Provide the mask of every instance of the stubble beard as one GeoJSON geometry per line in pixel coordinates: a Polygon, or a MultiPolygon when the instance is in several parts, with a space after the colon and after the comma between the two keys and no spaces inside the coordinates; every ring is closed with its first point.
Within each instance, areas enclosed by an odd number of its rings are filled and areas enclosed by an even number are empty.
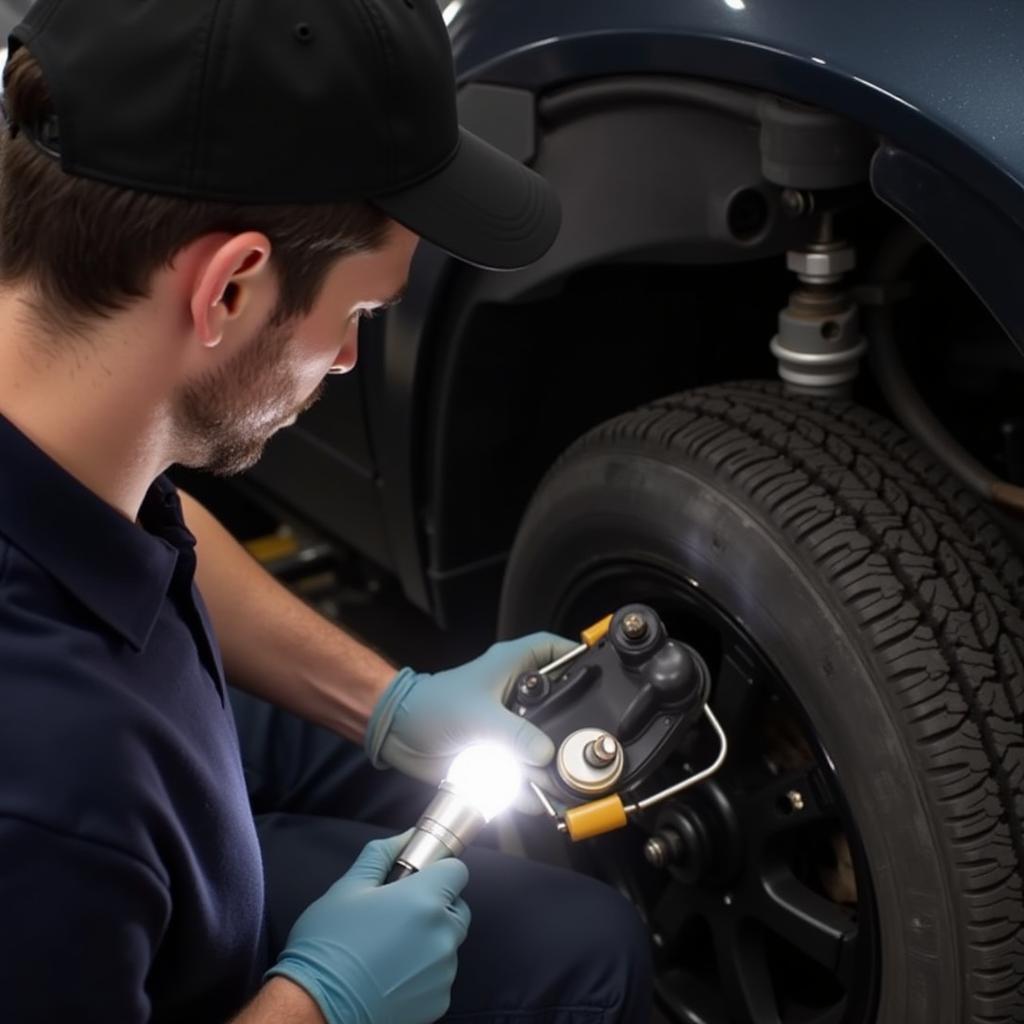
{"type": "Polygon", "coordinates": [[[270,437],[281,427],[313,405],[323,393],[323,381],[303,403],[295,399],[297,384],[288,359],[293,326],[275,324],[272,320],[251,343],[224,366],[184,389],[175,408],[175,424],[181,465],[204,469],[218,476],[231,476],[248,470],[259,460],[270,437]]]}

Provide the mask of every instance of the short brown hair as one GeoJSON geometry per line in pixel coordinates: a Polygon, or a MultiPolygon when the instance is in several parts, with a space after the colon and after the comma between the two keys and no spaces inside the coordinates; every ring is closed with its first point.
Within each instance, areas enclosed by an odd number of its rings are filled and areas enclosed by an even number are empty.
{"type": "MultiPolygon", "coordinates": [[[[279,277],[280,297],[274,320],[279,323],[310,311],[332,264],[343,255],[370,250],[381,244],[390,221],[386,215],[364,202],[323,205],[238,205],[192,200],[125,189],[67,174],[17,129],[0,133],[0,282],[31,281],[43,302],[38,312],[47,323],[73,328],[125,308],[132,300],[146,297],[153,273],[170,262],[181,248],[207,233],[255,230],[266,234],[272,245],[271,264],[279,277]]],[[[52,101],[39,65],[24,47],[13,54],[4,72],[5,104],[10,125],[41,123],[52,111],[52,101]]]]}

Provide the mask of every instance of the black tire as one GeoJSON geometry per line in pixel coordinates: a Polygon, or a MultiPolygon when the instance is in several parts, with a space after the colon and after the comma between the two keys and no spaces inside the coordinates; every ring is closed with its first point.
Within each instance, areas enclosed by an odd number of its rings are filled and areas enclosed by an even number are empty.
{"type": "MultiPolygon", "coordinates": [[[[706,388],[672,397],[607,422],[578,441],[550,471],[527,510],[511,555],[502,599],[501,631],[508,636],[541,627],[579,629],[584,590],[608,578],[627,581],[631,572],[672,578],[728,613],[784,679],[821,750],[826,751],[870,875],[870,891],[860,873],[861,922],[869,910],[878,942],[872,995],[819,1018],[906,1024],[991,1024],[1024,1020],[1024,626],[1019,610],[1024,589],[1023,564],[977,502],[895,425],[855,405],[787,396],[774,384],[757,382],[706,388]]],[[[763,1020],[797,1020],[782,1004],[763,1020]]]]}

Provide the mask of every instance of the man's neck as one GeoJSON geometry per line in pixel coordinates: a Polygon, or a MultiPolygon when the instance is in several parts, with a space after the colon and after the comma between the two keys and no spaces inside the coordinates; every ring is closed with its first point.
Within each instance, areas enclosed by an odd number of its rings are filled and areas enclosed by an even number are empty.
{"type": "Polygon", "coordinates": [[[158,353],[147,346],[148,339],[137,336],[141,326],[129,317],[114,317],[90,338],[44,333],[26,313],[22,294],[13,289],[0,292],[0,323],[5,325],[0,338],[0,412],[72,476],[134,522],[149,485],[169,464],[171,422],[166,384],[161,378],[158,353]]]}

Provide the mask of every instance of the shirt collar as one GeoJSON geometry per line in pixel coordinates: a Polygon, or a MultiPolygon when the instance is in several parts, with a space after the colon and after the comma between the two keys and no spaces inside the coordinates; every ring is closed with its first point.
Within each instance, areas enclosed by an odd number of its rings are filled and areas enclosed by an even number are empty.
{"type": "Polygon", "coordinates": [[[171,482],[162,476],[148,491],[140,511],[140,526],[132,523],[58,465],[4,417],[0,416],[0,534],[58,581],[84,605],[137,650],[143,650],[166,596],[181,549],[194,544],[194,539],[184,526],[177,495],[171,482]]]}

